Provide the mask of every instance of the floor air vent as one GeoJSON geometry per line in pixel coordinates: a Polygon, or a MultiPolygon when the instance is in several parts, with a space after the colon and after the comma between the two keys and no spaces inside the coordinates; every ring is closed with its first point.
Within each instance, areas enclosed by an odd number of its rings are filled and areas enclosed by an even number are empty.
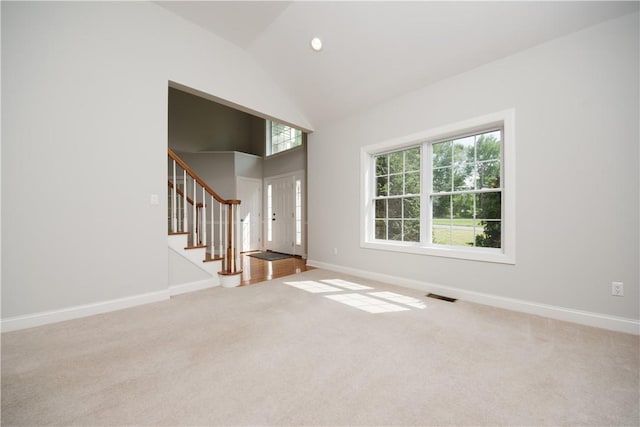
{"type": "Polygon", "coordinates": [[[429,292],[426,296],[430,298],[438,299],[441,300],[453,303],[454,302],[458,300],[456,298],[452,298],[436,294],[430,293],[429,292]]]}

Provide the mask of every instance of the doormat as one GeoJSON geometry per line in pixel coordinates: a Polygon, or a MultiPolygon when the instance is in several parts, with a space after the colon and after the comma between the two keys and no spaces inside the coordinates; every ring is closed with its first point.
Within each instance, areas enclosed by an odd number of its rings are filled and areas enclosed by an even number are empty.
{"type": "Polygon", "coordinates": [[[256,253],[248,254],[248,256],[258,258],[264,260],[271,261],[284,259],[294,257],[291,255],[274,252],[258,252],[260,253],[256,253]]]}

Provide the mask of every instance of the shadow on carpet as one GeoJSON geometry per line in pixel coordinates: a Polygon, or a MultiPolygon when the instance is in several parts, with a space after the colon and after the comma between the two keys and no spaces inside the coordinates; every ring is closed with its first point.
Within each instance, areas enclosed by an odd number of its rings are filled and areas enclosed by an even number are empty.
{"type": "Polygon", "coordinates": [[[294,256],[290,255],[281,253],[273,252],[261,252],[257,253],[247,254],[248,256],[261,259],[264,260],[271,261],[291,258],[294,256]]]}

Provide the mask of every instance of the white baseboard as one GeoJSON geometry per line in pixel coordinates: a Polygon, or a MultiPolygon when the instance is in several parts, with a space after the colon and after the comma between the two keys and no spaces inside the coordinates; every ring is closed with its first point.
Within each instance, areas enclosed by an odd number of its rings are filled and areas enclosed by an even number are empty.
{"type": "Polygon", "coordinates": [[[9,332],[69,320],[110,312],[146,304],[163,301],[168,299],[172,296],[209,288],[220,285],[216,276],[212,278],[178,285],[170,286],[168,290],[160,291],[89,304],[70,307],[58,310],[54,310],[27,315],[6,318],[0,321],[2,332],[9,332]]]}
{"type": "Polygon", "coordinates": [[[6,318],[1,320],[1,332],[7,332],[14,331],[43,325],[95,315],[160,301],[166,300],[171,296],[167,290],[166,290],[127,297],[89,304],[74,306],[58,310],[54,310],[32,314],[6,318]]]}
{"type": "Polygon", "coordinates": [[[614,331],[640,335],[640,320],[625,318],[609,315],[532,302],[511,298],[471,291],[453,287],[367,271],[313,260],[307,260],[307,265],[315,267],[361,277],[386,283],[402,286],[427,292],[431,292],[462,300],[535,315],[591,326],[614,331]]]}
{"type": "Polygon", "coordinates": [[[183,284],[175,285],[169,287],[169,295],[173,296],[186,293],[205,289],[214,287],[220,285],[219,281],[217,277],[212,277],[212,278],[183,284]]]}

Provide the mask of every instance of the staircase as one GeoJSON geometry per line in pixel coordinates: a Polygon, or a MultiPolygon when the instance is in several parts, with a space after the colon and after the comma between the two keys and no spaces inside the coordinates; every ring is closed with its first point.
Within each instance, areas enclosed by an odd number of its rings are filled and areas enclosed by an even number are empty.
{"type": "Polygon", "coordinates": [[[240,284],[242,271],[239,265],[240,258],[236,246],[236,232],[239,223],[237,213],[240,200],[224,200],[213,190],[181,159],[172,150],[168,148],[168,222],[169,248],[181,255],[206,272],[214,279],[215,284],[220,284],[224,287],[234,287],[240,284]]]}

